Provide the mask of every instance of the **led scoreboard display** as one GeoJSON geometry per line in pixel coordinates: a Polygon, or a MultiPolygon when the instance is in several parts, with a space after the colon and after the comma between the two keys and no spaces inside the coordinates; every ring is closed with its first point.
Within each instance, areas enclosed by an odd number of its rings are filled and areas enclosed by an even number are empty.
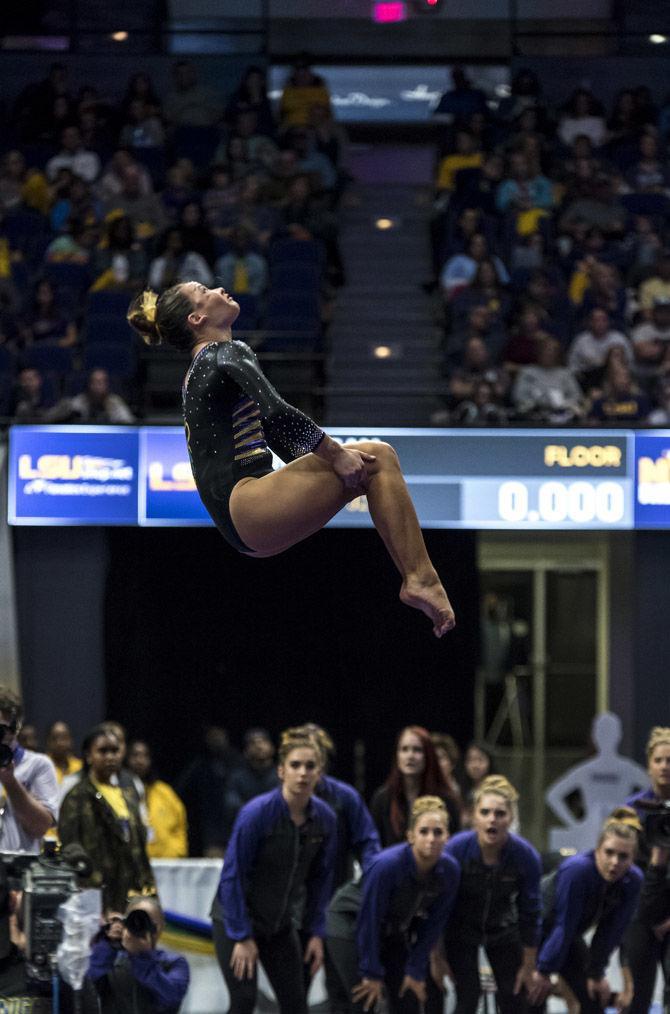
{"type": "MultiPolygon", "coordinates": [[[[345,428],[329,428],[331,435],[345,444],[356,439],[386,440],[396,447],[422,526],[436,528],[507,529],[520,530],[670,528],[670,431],[507,429],[482,430],[345,428]]],[[[178,526],[211,524],[195,489],[182,427],[15,426],[10,429],[8,465],[8,520],[15,525],[111,525],[178,526]]],[[[363,527],[372,525],[365,496],[354,500],[329,523],[335,527],[363,527]]]]}
{"type": "MultiPolygon", "coordinates": [[[[631,528],[634,514],[634,489],[630,470],[632,437],[620,431],[474,430],[403,430],[367,431],[371,439],[388,439],[397,449],[422,525],[437,528],[512,529],[631,528]]],[[[365,502],[355,501],[333,522],[341,526],[367,522],[355,520],[358,513],[366,514],[365,502]]],[[[354,439],[357,434],[334,430],[341,440],[354,439]]]]}

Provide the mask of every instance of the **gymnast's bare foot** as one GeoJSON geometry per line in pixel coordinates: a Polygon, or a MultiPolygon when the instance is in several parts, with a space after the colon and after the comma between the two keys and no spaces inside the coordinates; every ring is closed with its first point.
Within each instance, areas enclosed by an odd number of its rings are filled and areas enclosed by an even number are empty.
{"type": "Polygon", "coordinates": [[[433,623],[433,633],[438,639],[455,626],[455,616],[445,590],[441,583],[437,574],[433,571],[424,577],[415,576],[409,577],[403,582],[400,593],[400,598],[403,603],[413,608],[419,609],[426,614],[433,623]]]}

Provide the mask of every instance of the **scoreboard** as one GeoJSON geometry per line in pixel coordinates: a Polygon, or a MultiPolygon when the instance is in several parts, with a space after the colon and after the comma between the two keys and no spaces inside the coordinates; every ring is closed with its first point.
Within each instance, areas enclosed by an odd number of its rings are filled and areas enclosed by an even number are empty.
{"type": "MultiPolygon", "coordinates": [[[[670,527],[670,430],[457,429],[331,428],[328,433],[345,444],[359,439],[389,441],[396,449],[422,525],[427,528],[535,530],[581,529],[602,530],[670,527]]],[[[8,466],[8,520],[15,525],[112,525],[183,526],[212,524],[199,500],[191,471],[182,427],[17,426],[10,428],[8,466]]],[[[372,524],[365,496],[347,505],[329,524],[341,527],[364,527],[372,524]]]]}

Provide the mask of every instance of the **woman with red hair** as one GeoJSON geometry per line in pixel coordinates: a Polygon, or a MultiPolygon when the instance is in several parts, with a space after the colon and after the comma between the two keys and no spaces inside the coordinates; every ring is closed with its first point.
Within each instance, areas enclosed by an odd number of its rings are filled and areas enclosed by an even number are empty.
{"type": "Polygon", "coordinates": [[[405,841],[412,807],[418,797],[426,795],[436,796],[443,800],[448,811],[450,833],[456,833],[460,827],[460,819],[458,803],[453,797],[441,771],[437,754],[429,732],[421,726],[411,725],[402,729],[397,739],[392,767],[386,782],[376,790],[371,800],[370,811],[378,830],[383,848],[405,841]]]}

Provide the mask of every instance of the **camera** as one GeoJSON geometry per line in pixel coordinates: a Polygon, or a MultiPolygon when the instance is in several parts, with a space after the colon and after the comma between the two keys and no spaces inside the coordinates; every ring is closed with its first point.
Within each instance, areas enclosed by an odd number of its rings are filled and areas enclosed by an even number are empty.
{"type": "Polygon", "coordinates": [[[649,846],[670,849],[670,801],[637,800],[636,805],[648,812],[644,822],[644,832],[646,840],[649,846]]]}
{"type": "Polygon", "coordinates": [[[157,934],[158,930],[148,913],[142,909],[137,908],[131,910],[124,919],[124,926],[132,936],[141,938],[157,934]]]}
{"type": "Polygon", "coordinates": [[[9,890],[23,891],[22,914],[26,942],[25,959],[28,978],[40,982],[50,982],[53,973],[52,962],[63,935],[63,928],[57,914],[60,906],[79,890],[79,878],[90,875],[91,865],[87,855],[80,846],[73,844],[58,852],[54,841],[45,841],[45,851],[39,856],[22,853],[0,853],[0,958],[9,953],[9,890]]]}

